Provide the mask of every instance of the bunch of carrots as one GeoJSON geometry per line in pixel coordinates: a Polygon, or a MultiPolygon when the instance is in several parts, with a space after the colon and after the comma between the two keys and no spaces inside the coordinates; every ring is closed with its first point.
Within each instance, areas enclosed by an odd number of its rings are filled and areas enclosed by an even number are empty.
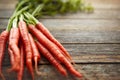
{"type": "Polygon", "coordinates": [[[72,73],[70,74],[72,74],[80,78],[83,76],[79,73],[79,72],[75,70],[71,62],[72,60],[71,56],[69,54],[66,50],[52,35],[45,26],[41,23],[33,16],[29,13],[28,12],[24,12],[19,15],[20,16],[16,16],[12,19],[12,23],[10,27],[9,25],[6,30],[3,31],[0,35],[0,76],[5,80],[5,79],[2,73],[2,60],[4,55],[5,47],[8,40],[8,49],[10,57],[11,67],[12,68],[8,69],[9,72],[13,71],[17,72],[17,80],[22,80],[23,73],[24,69],[24,63],[26,63],[27,68],[29,71],[32,77],[32,80],[34,80],[34,75],[33,62],[34,60],[35,66],[35,70],[38,75],[42,74],[41,73],[38,69],[38,62],[39,62],[41,58],[40,56],[41,54],[57,69],[62,75],[67,76],[67,73],[65,69],[61,64],[61,63],[65,65],[66,69],[72,73]]]}
{"type": "Polygon", "coordinates": [[[71,62],[72,62],[72,59],[70,55],[66,50],[60,43],[60,42],[56,40],[45,26],[41,23],[32,15],[28,12],[27,12],[24,10],[29,8],[27,7],[26,7],[21,10],[14,13],[12,17],[10,19],[7,27],[0,35],[0,75],[3,80],[5,80],[5,78],[3,74],[2,73],[2,62],[6,45],[8,41],[8,51],[10,56],[11,68],[8,69],[8,73],[9,72],[13,71],[17,73],[17,80],[22,80],[24,68],[24,64],[25,62],[26,66],[30,73],[32,77],[32,80],[34,80],[34,76],[33,61],[34,61],[35,65],[34,63],[35,70],[38,75],[41,75],[41,73],[38,69],[38,62],[40,61],[41,57],[40,55],[43,55],[62,75],[67,76],[67,74],[66,69],[74,75],[77,77],[81,78],[83,76],[77,71],[76,71],[71,62]],[[65,69],[61,64],[61,62],[67,68],[65,69]]]}
{"type": "MultiPolygon", "coordinates": [[[[67,0],[67,2],[65,2],[62,0],[57,0],[57,2],[54,1],[56,0],[41,0],[41,2],[38,1],[40,0],[20,0],[20,1],[17,5],[15,10],[13,14],[9,20],[7,28],[0,34],[0,77],[4,80],[5,80],[5,78],[2,72],[2,59],[3,61],[4,52],[6,48],[6,44],[8,43],[8,47],[7,48],[9,53],[11,65],[11,67],[6,71],[11,72],[13,71],[17,73],[17,80],[22,80],[25,63],[28,70],[32,77],[32,80],[34,80],[34,74],[33,63],[36,63],[34,64],[35,72],[39,75],[43,74],[38,70],[38,63],[41,59],[41,55],[43,55],[62,75],[67,76],[67,72],[66,69],[72,74],[77,77],[80,78],[83,76],[73,67],[73,62],[72,58],[65,48],[62,46],[60,42],[56,40],[45,26],[35,18],[36,14],[40,16],[42,12],[42,16],[45,11],[48,13],[50,13],[52,14],[57,11],[57,13],[59,12],[58,9],[62,10],[62,12],[66,13],[66,12],[79,10],[79,6],[80,7],[80,10],[83,6],[79,4],[84,4],[80,1],[82,0],[67,0]],[[61,5],[56,8],[55,7],[55,3],[61,5]],[[68,10],[67,6],[68,2],[69,4],[68,8],[70,6],[72,6],[68,10]],[[74,4],[78,4],[78,6],[74,6],[74,4]],[[50,3],[51,4],[47,6],[48,3],[50,3]],[[35,6],[37,5],[38,7],[36,8],[35,6]],[[75,7],[73,9],[72,5],[73,6],[75,7]],[[49,10],[49,6],[51,10],[49,10]],[[39,2],[34,2],[37,1],[39,2]],[[64,65],[65,67],[62,66],[64,65]],[[40,2],[40,6],[39,4],[40,2]]],[[[93,10],[93,7],[89,6],[88,8],[89,10],[93,10]]]]}

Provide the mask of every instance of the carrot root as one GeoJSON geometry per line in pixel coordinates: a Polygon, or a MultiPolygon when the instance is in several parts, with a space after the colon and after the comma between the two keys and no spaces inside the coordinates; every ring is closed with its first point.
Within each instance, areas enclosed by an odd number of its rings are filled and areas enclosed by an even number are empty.
{"type": "Polygon", "coordinates": [[[0,72],[0,77],[3,79],[1,80],[6,80],[3,74],[0,72]]]}
{"type": "Polygon", "coordinates": [[[10,56],[11,63],[12,67],[14,64],[14,60],[15,62],[13,52],[10,48],[9,46],[8,49],[9,52],[8,52],[10,56]]]}
{"type": "Polygon", "coordinates": [[[36,40],[36,44],[41,52],[42,55],[43,53],[43,57],[44,56],[48,59],[50,63],[52,63],[53,66],[56,67],[56,68],[62,75],[67,76],[67,72],[66,71],[59,62],[56,61],[56,60],[51,54],[42,44],[37,41],[36,40]]]}
{"type": "Polygon", "coordinates": [[[0,35],[0,77],[4,80],[5,80],[4,76],[2,72],[2,62],[4,55],[5,48],[7,40],[9,36],[9,32],[5,30],[6,31],[3,31],[0,35]]]}
{"type": "Polygon", "coordinates": [[[20,69],[17,75],[17,80],[22,80],[24,67],[24,51],[22,43],[20,46],[21,59],[20,65],[20,69]]]}
{"type": "Polygon", "coordinates": [[[36,24],[36,26],[46,37],[54,43],[57,45],[55,46],[58,46],[61,50],[63,53],[61,54],[65,55],[65,58],[66,56],[69,60],[73,60],[72,59],[70,55],[67,51],[61,44],[61,43],[57,41],[54,37],[53,35],[52,37],[52,35],[49,31],[43,24],[39,22],[39,23],[36,24]]]}
{"type": "Polygon", "coordinates": [[[41,75],[42,74],[38,69],[38,61],[37,57],[34,58],[35,64],[35,70],[37,74],[37,75],[41,75]]]}
{"type": "Polygon", "coordinates": [[[27,67],[32,77],[32,80],[34,80],[34,74],[33,70],[32,63],[31,59],[28,59],[26,63],[27,65],[27,67]]]}
{"type": "Polygon", "coordinates": [[[33,57],[35,64],[35,70],[37,75],[41,75],[42,74],[38,69],[38,62],[40,59],[40,54],[36,45],[34,39],[30,33],[28,34],[31,45],[32,49],[33,57]]]}
{"type": "Polygon", "coordinates": [[[34,80],[34,74],[32,64],[32,58],[33,54],[32,53],[32,49],[31,45],[28,34],[29,33],[27,27],[26,23],[23,21],[22,16],[21,17],[19,23],[18,22],[19,26],[20,32],[23,43],[25,47],[26,59],[26,64],[29,71],[32,77],[32,80],[34,80]]]}

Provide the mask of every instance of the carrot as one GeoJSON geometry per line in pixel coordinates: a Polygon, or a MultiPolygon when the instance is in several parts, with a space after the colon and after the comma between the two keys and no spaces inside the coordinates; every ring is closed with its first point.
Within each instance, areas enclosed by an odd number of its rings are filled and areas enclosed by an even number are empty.
{"type": "Polygon", "coordinates": [[[12,50],[11,50],[9,46],[8,47],[8,52],[10,56],[11,64],[13,67],[15,60],[14,59],[14,55],[12,50]]]}
{"type": "MultiPolygon", "coordinates": [[[[20,35],[19,28],[15,27],[13,27],[10,32],[9,41],[9,46],[13,53],[15,59],[13,60],[15,61],[11,69],[7,70],[9,71],[13,71],[11,70],[18,71],[19,71],[20,67],[19,68],[20,64],[20,51],[18,47],[18,44],[20,35]]],[[[11,56],[12,56],[12,55],[11,54],[11,56]]]]}
{"type": "MultiPolygon", "coordinates": [[[[22,20],[22,18],[21,19],[18,24],[19,24],[20,34],[21,34],[21,38],[22,38],[23,43],[25,47],[25,53],[26,53],[26,64],[28,69],[30,73],[32,75],[32,78],[34,80],[34,73],[33,73],[33,67],[32,67],[32,49],[31,49],[31,44],[30,44],[29,36],[28,36],[28,29],[27,29],[27,26],[26,23],[22,20]]],[[[21,16],[22,17],[22,16],[21,16]]]]}
{"type": "Polygon", "coordinates": [[[62,67],[60,63],[58,63],[48,50],[41,44],[37,41],[36,40],[36,44],[40,51],[43,56],[48,59],[51,64],[52,62],[52,66],[53,64],[55,68],[56,67],[59,72],[65,76],[67,75],[67,74],[66,70],[62,67]]]}
{"type": "Polygon", "coordinates": [[[61,55],[61,53],[57,47],[56,47],[54,43],[52,43],[49,39],[44,36],[44,34],[42,34],[39,30],[34,27],[34,25],[28,25],[28,27],[31,33],[37,38],[39,42],[47,48],[55,57],[63,63],[64,63],[64,64],[70,72],[74,75],[78,77],[79,77],[83,76],[78,72],[76,71],[72,65],[63,55],[62,53],[61,55]]]}
{"type": "Polygon", "coordinates": [[[4,55],[4,53],[6,45],[7,40],[9,36],[9,32],[7,30],[3,31],[0,35],[0,77],[4,80],[5,80],[5,79],[2,73],[2,62],[4,55]]]}
{"type": "Polygon", "coordinates": [[[35,70],[38,75],[41,75],[41,72],[38,71],[38,67],[37,66],[39,60],[40,62],[40,54],[37,47],[31,34],[29,34],[29,37],[32,49],[33,53],[33,56],[35,64],[35,70]]]}
{"type": "Polygon", "coordinates": [[[50,40],[54,43],[61,49],[63,55],[64,54],[68,59],[72,60],[71,56],[69,54],[66,49],[62,46],[60,42],[55,39],[49,31],[42,23],[38,22],[36,25],[37,28],[50,40]]]}
{"type": "Polygon", "coordinates": [[[22,80],[24,68],[24,49],[22,43],[21,43],[20,47],[20,51],[21,55],[20,53],[21,57],[20,68],[20,69],[17,76],[17,80],[22,80]]]}
{"type": "Polygon", "coordinates": [[[30,14],[26,12],[26,13],[23,14],[29,19],[33,19],[33,20],[36,24],[36,26],[47,38],[55,44],[57,45],[55,46],[58,46],[61,50],[61,52],[64,56],[65,54],[65,57],[69,60],[74,63],[72,60],[71,56],[69,54],[63,46],[55,39],[46,27],[35,18],[30,14]]]}

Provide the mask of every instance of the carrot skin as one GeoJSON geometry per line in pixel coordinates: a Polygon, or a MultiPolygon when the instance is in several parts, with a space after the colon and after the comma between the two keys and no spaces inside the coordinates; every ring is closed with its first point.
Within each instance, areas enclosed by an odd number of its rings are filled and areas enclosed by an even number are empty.
{"type": "Polygon", "coordinates": [[[38,57],[38,60],[40,60],[40,54],[34,40],[31,34],[29,32],[28,36],[29,35],[30,42],[31,44],[32,50],[34,54],[33,53],[33,58],[36,57],[38,57]]]}
{"type": "Polygon", "coordinates": [[[13,67],[15,60],[15,58],[13,57],[15,57],[12,50],[11,51],[10,47],[8,47],[8,52],[10,56],[11,64],[13,67]]]}
{"type": "Polygon", "coordinates": [[[32,59],[33,53],[32,55],[32,50],[29,38],[28,33],[28,31],[26,23],[22,20],[20,20],[18,24],[19,26],[21,36],[23,43],[25,47],[26,59],[26,64],[29,71],[32,77],[32,80],[34,80],[34,74],[32,64],[32,59]]]}
{"type": "Polygon", "coordinates": [[[38,63],[40,60],[40,54],[34,40],[31,34],[29,32],[28,36],[29,34],[29,37],[32,49],[34,62],[35,62],[35,70],[38,75],[41,75],[41,72],[38,71],[38,63]]]}
{"type": "Polygon", "coordinates": [[[39,23],[36,24],[36,26],[46,37],[59,47],[65,56],[70,60],[72,60],[71,56],[70,55],[67,51],[61,44],[61,43],[54,38],[54,37],[49,31],[43,24],[39,22],[39,23]]]}
{"type": "MultiPolygon", "coordinates": [[[[9,41],[9,46],[13,53],[15,59],[13,60],[15,61],[11,69],[8,70],[10,71],[14,70],[15,71],[19,71],[20,67],[19,68],[20,64],[20,51],[18,47],[18,44],[20,35],[19,28],[16,27],[16,28],[13,27],[10,32],[9,41]]],[[[11,56],[12,56],[12,55],[11,54],[11,56]]]]}
{"type": "Polygon", "coordinates": [[[72,74],[78,77],[81,77],[82,75],[74,69],[70,62],[66,59],[63,55],[55,45],[54,43],[53,43],[44,36],[39,30],[34,27],[34,25],[28,25],[28,27],[31,33],[34,34],[34,35],[42,45],[44,45],[55,57],[63,63],[64,63],[64,64],[72,74]]]}
{"type": "Polygon", "coordinates": [[[23,76],[24,66],[24,49],[22,43],[20,46],[21,59],[20,65],[20,69],[17,76],[17,80],[22,80],[23,76]]]}
{"type": "Polygon", "coordinates": [[[41,52],[41,54],[44,54],[42,55],[48,59],[51,64],[52,62],[52,66],[53,64],[55,68],[56,66],[56,68],[59,72],[65,76],[67,76],[67,72],[66,71],[62,66],[60,63],[58,63],[48,50],[41,44],[37,41],[36,40],[36,44],[41,52]]]}
{"type": "Polygon", "coordinates": [[[2,62],[4,55],[5,48],[6,46],[7,40],[9,36],[9,32],[5,30],[6,31],[3,31],[0,35],[0,77],[4,80],[5,80],[5,79],[2,73],[2,62]]]}

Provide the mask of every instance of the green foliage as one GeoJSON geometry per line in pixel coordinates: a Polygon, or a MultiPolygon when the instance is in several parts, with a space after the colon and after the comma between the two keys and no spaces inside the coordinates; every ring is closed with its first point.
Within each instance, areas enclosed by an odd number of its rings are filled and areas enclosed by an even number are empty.
{"type": "Polygon", "coordinates": [[[28,11],[28,12],[32,14],[36,17],[40,17],[46,15],[50,15],[52,16],[58,14],[64,14],[69,12],[70,13],[76,12],[78,11],[93,12],[94,9],[93,6],[89,5],[85,5],[84,1],[82,0],[28,0],[27,1],[26,3],[23,2],[27,0],[20,0],[18,1],[20,2],[16,5],[19,5],[21,3],[25,3],[21,5],[21,8],[18,9],[22,9],[24,7],[29,5],[30,6],[31,6],[28,11]]]}

